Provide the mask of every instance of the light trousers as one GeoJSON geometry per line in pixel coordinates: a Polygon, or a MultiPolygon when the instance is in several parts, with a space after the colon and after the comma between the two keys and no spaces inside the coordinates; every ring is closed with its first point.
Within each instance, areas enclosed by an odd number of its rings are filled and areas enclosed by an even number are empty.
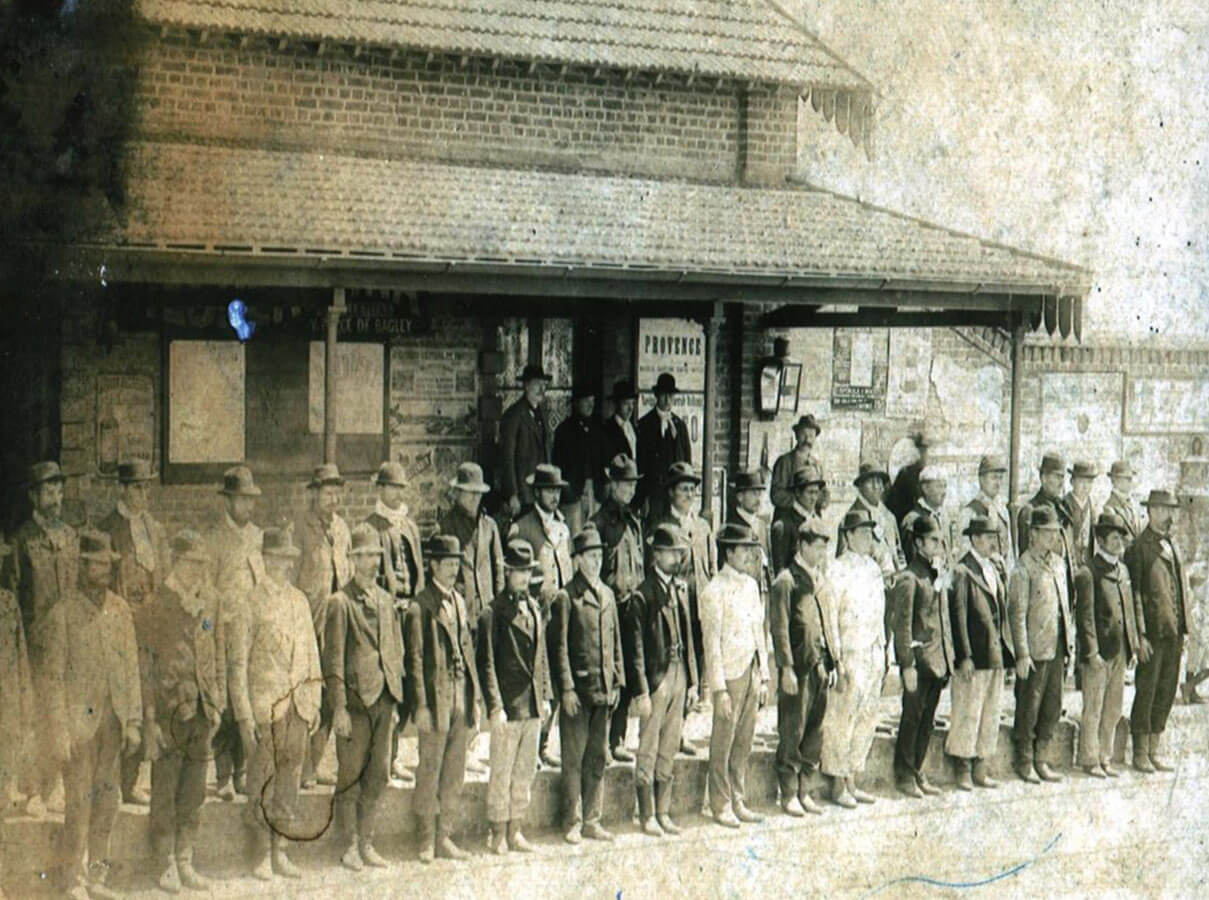
{"type": "Polygon", "coordinates": [[[636,782],[640,785],[650,785],[657,781],[668,781],[674,776],[674,761],[679,748],[684,718],[684,709],[687,691],[686,665],[682,659],[671,665],[650,697],[651,714],[640,720],[639,743],[635,767],[636,782]]]}
{"type": "Polygon", "coordinates": [[[973,671],[969,680],[955,675],[951,681],[951,718],[950,729],[945,745],[947,755],[964,759],[987,759],[995,754],[999,730],[999,715],[1003,683],[1003,669],[982,669],[973,671]]]}
{"type": "Polygon", "coordinates": [[[1110,761],[1113,757],[1115,733],[1121,717],[1126,660],[1124,652],[1119,652],[1112,660],[1101,659],[1101,664],[1093,667],[1083,663],[1081,670],[1082,699],[1083,703],[1079,735],[1078,765],[1091,766],[1110,761]]]}
{"type": "Polygon", "coordinates": [[[843,655],[849,677],[829,690],[822,728],[823,732],[820,767],[824,774],[835,777],[850,777],[862,773],[875,736],[883,678],[885,674],[885,646],[879,642],[871,647],[843,655]]]}
{"type": "Polygon", "coordinates": [[[490,772],[487,793],[488,820],[494,823],[509,822],[523,819],[530,803],[531,791],[537,768],[538,747],[541,718],[534,717],[491,726],[489,757],[490,772]]]}
{"type": "Polygon", "coordinates": [[[735,679],[726,681],[726,690],[730,698],[731,716],[724,716],[715,699],[713,710],[708,779],[710,809],[716,815],[745,801],[746,771],[751,749],[758,706],[758,691],[760,684],[760,673],[757,661],[753,658],[744,674],[735,679]]]}

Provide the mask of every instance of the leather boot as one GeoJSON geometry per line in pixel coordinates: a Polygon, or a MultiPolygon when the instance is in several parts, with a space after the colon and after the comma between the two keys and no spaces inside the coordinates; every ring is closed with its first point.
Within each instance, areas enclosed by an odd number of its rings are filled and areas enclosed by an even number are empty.
{"type": "Polygon", "coordinates": [[[457,846],[453,841],[446,826],[441,823],[438,818],[436,825],[437,838],[435,844],[436,855],[441,858],[461,861],[469,858],[469,854],[457,846]]]}
{"type": "Polygon", "coordinates": [[[832,785],[831,798],[833,802],[840,806],[849,809],[857,808],[857,801],[849,790],[848,779],[842,776],[832,776],[832,785]]]}
{"type": "Polygon", "coordinates": [[[509,843],[507,835],[507,823],[500,821],[494,821],[490,823],[490,831],[487,843],[488,852],[497,855],[502,856],[507,854],[509,847],[509,843]]]}
{"type": "Polygon", "coordinates": [[[1174,770],[1174,767],[1158,755],[1160,742],[1162,737],[1162,731],[1149,735],[1148,744],[1148,754],[1150,762],[1154,769],[1160,772],[1169,772],[1174,770]]]}
{"type": "Polygon", "coordinates": [[[988,762],[984,759],[980,758],[976,758],[973,763],[973,783],[981,788],[994,789],[999,786],[999,782],[990,774],[990,770],[988,762]]]}
{"type": "Polygon", "coordinates": [[[257,826],[253,833],[253,849],[255,862],[251,874],[257,879],[263,881],[271,881],[273,877],[273,867],[270,852],[270,836],[261,826],[257,826]]]}
{"type": "Polygon", "coordinates": [[[210,886],[210,881],[197,873],[193,866],[194,845],[196,836],[195,830],[191,828],[186,829],[182,828],[178,832],[176,838],[176,854],[178,871],[182,885],[192,890],[207,890],[210,886]]]}
{"type": "Polygon", "coordinates": [[[535,852],[536,847],[526,839],[521,830],[521,822],[518,820],[514,820],[507,823],[507,841],[511,850],[516,852],[527,853],[535,852]]]}
{"type": "Polygon", "coordinates": [[[158,880],[158,885],[161,891],[171,894],[175,894],[179,893],[181,889],[181,885],[175,857],[170,857],[158,880]]]}
{"type": "Polygon", "coordinates": [[[809,785],[810,775],[806,770],[799,773],[797,788],[797,798],[801,807],[805,813],[816,815],[822,815],[824,811],[821,805],[816,802],[810,792],[809,785]]]}
{"type": "Polygon", "coordinates": [[[417,823],[417,828],[419,840],[419,862],[426,864],[432,863],[435,857],[435,817],[429,816],[419,816],[417,823]]]}
{"type": "Polygon", "coordinates": [[[670,816],[672,779],[656,780],[654,788],[656,819],[663,832],[670,835],[676,835],[681,833],[681,829],[670,816]]]}
{"type": "Polygon", "coordinates": [[[971,764],[969,759],[963,758],[955,758],[956,784],[959,790],[966,791],[972,791],[974,786],[971,775],[971,764]]]}
{"type": "Polygon", "coordinates": [[[1148,774],[1154,773],[1156,770],[1149,757],[1149,735],[1135,732],[1132,736],[1133,748],[1133,766],[1137,771],[1148,774]]]}
{"type": "Polygon", "coordinates": [[[272,868],[277,874],[287,878],[296,879],[301,878],[302,872],[288,857],[285,851],[287,840],[282,835],[274,833],[271,838],[272,850],[272,868]]]}
{"type": "Polygon", "coordinates": [[[643,832],[649,836],[656,837],[662,837],[664,833],[656,818],[655,804],[652,785],[638,783],[636,788],[639,811],[639,818],[643,832]]]}

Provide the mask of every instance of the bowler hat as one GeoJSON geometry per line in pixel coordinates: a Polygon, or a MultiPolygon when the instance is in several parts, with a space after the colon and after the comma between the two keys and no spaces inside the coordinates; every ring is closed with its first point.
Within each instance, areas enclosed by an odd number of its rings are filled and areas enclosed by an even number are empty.
{"type": "Polygon", "coordinates": [[[1065,473],[1065,464],[1061,456],[1056,453],[1045,453],[1042,458],[1039,472],[1043,475],[1055,472],[1065,473]]]}
{"type": "Polygon", "coordinates": [[[341,475],[336,464],[332,463],[323,463],[314,468],[308,488],[315,489],[325,486],[343,486],[346,482],[341,475]]]}
{"type": "Polygon", "coordinates": [[[618,401],[637,398],[638,393],[633,383],[627,379],[621,379],[614,383],[610,397],[613,401],[618,401]]]}
{"type": "Polygon", "coordinates": [[[859,464],[858,474],[855,478],[853,484],[859,487],[860,484],[867,479],[876,477],[881,479],[888,484],[890,480],[887,472],[873,463],[867,462],[859,464]]]}
{"type": "Polygon", "coordinates": [[[998,523],[993,519],[987,516],[973,515],[962,533],[963,535],[969,537],[986,534],[998,534],[999,530],[998,523]]]}
{"type": "Polygon", "coordinates": [[[1150,491],[1148,497],[1144,503],[1145,506],[1164,506],[1174,508],[1179,508],[1180,504],[1171,492],[1167,490],[1155,489],[1150,491]]]}
{"type": "Polygon", "coordinates": [[[527,364],[524,368],[520,377],[520,383],[525,384],[534,380],[539,380],[548,381],[552,380],[551,376],[547,375],[540,364],[527,364]]]}
{"type": "Polygon", "coordinates": [[[219,493],[228,495],[255,496],[261,496],[261,491],[254,483],[251,470],[246,465],[238,465],[225,470],[223,477],[223,485],[219,493]]]}
{"type": "Polygon", "coordinates": [[[380,536],[376,529],[368,523],[363,522],[353,528],[351,534],[351,555],[379,555],[383,553],[383,549],[380,536]]]}
{"type": "Polygon", "coordinates": [[[386,461],[382,463],[373,478],[374,484],[380,487],[385,486],[406,487],[408,483],[405,469],[401,462],[386,461]]]}
{"type": "Polygon", "coordinates": [[[941,534],[941,530],[939,522],[932,515],[920,515],[913,520],[910,527],[910,532],[913,537],[918,539],[926,537],[930,535],[937,535],[941,534]]]}
{"type": "Polygon", "coordinates": [[[50,460],[37,462],[30,466],[28,482],[31,487],[50,482],[64,482],[66,478],[57,461],[50,460]]]}
{"type": "Polygon", "coordinates": [[[137,459],[127,462],[119,463],[117,471],[118,482],[124,485],[137,482],[153,481],[156,477],[148,460],[137,459]]]}
{"type": "Polygon", "coordinates": [[[844,516],[840,524],[840,532],[846,532],[851,531],[857,528],[864,527],[872,528],[876,525],[867,511],[863,509],[850,509],[844,516]]]}
{"type": "Polygon", "coordinates": [[[939,467],[930,465],[923,468],[918,476],[918,480],[921,484],[927,482],[945,481],[947,480],[943,472],[939,467]]]}
{"type": "Polygon", "coordinates": [[[1075,461],[1070,471],[1071,478],[1082,478],[1093,479],[1099,475],[1094,463],[1087,461],[1075,461]]]}
{"type": "Polygon", "coordinates": [[[1119,460],[1112,463],[1109,473],[1110,478],[1126,477],[1130,478],[1134,477],[1136,473],[1130,464],[1127,461],[1119,460]]]}
{"type": "Polygon", "coordinates": [[[821,476],[821,473],[817,466],[811,464],[807,464],[797,468],[793,473],[792,486],[795,491],[811,486],[816,486],[820,487],[825,486],[826,482],[821,476]]]}
{"type": "Polygon", "coordinates": [[[918,431],[911,433],[910,438],[917,449],[924,449],[929,447],[931,442],[928,436],[923,431],[918,431]]]}
{"type": "Polygon", "coordinates": [[[795,433],[804,428],[809,428],[814,430],[817,437],[821,432],[821,427],[815,418],[812,414],[807,414],[800,417],[793,427],[795,433]]]}
{"type": "Polygon", "coordinates": [[[600,534],[596,526],[592,523],[588,523],[574,536],[573,541],[572,555],[578,555],[596,549],[603,549],[604,545],[600,534]]]}
{"type": "Polygon", "coordinates": [[[687,550],[688,546],[680,529],[673,524],[663,523],[656,526],[653,532],[647,539],[647,544],[654,550],[687,550]]]}
{"type": "Polygon", "coordinates": [[[1006,472],[1008,468],[1003,458],[998,455],[984,455],[981,459],[979,464],[978,475],[981,476],[985,474],[996,472],[1006,472]]]}
{"type": "Polygon", "coordinates": [[[536,561],[533,548],[529,541],[519,538],[513,538],[505,545],[503,553],[503,564],[506,569],[517,570],[526,570],[534,568],[538,565],[536,561]]]}
{"type": "Polygon", "coordinates": [[[731,546],[759,546],[760,542],[751,528],[746,524],[734,522],[727,522],[720,530],[716,539],[719,544],[731,546]]]}
{"type": "Polygon", "coordinates": [[[1099,535],[1113,530],[1117,531],[1127,538],[1129,535],[1129,530],[1124,521],[1121,517],[1109,511],[1105,511],[1100,514],[1095,524],[1095,533],[1099,535]]]}
{"type": "Polygon", "coordinates": [[[119,554],[113,551],[109,534],[105,532],[90,529],[79,532],[79,558],[112,563],[117,561],[121,558],[119,554]]]}
{"type": "Polygon", "coordinates": [[[595,388],[590,384],[580,382],[573,385],[572,392],[572,399],[573,401],[588,397],[593,397],[597,394],[595,388]]]}
{"type": "Polygon", "coordinates": [[[264,530],[263,537],[262,554],[268,556],[297,557],[301,551],[292,543],[292,527],[284,528],[268,528],[264,530]]]}
{"type": "Polygon", "coordinates": [[[663,394],[675,394],[679,392],[673,375],[665,372],[659,375],[651,392],[657,396],[663,394]]]}
{"type": "Polygon", "coordinates": [[[825,541],[829,540],[830,536],[826,531],[824,524],[821,518],[817,516],[810,516],[803,519],[798,526],[797,533],[799,540],[814,540],[821,539],[825,541]]]}
{"type": "Polygon", "coordinates": [[[764,482],[762,473],[759,469],[754,471],[741,471],[736,473],[732,482],[732,488],[736,493],[745,491],[756,490],[764,490],[767,486],[764,482]]]}
{"type": "Polygon", "coordinates": [[[455,489],[473,493],[487,493],[492,489],[485,483],[481,466],[473,462],[462,462],[457,468],[454,479],[449,482],[449,486],[455,489]]]}
{"type": "Polygon", "coordinates": [[[1057,513],[1051,505],[1042,505],[1031,508],[1029,520],[1029,528],[1035,530],[1060,530],[1057,513]]]}
{"type": "Polygon", "coordinates": [[[209,562],[211,558],[206,548],[202,534],[192,529],[183,529],[172,538],[171,547],[175,560],[187,559],[202,562],[209,562]]]}
{"type": "Polygon", "coordinates": [[[664,486],[671,487],[683,482],[690,482],[696,484],[701,482],[701,477],[689,462],[680,461],[671,464],[665,473],[664,486]]]}
{"type": "Polygon", "coordinates": [[[643,477],[638,473],[636,462],[624,453],[619,453],[611,459],[606,467],[606,477],[611,481],[637,481],[643,477]]]}
{"type": "Polygon", "coordinates": [[[542,463],[537,466],[534,472],[526,477],[526,483],[536,490],[552,488],[564,488],[569,485],[562,477],[561,469],[556,465],[542,463]]]}
{"type": "Polygon", "coordinates": [[[445,534],[434,534],[428,540],[423,552],[425,557],[429,559],[462,558],[462,551],[459,539],[455,535],[445,534]]]}

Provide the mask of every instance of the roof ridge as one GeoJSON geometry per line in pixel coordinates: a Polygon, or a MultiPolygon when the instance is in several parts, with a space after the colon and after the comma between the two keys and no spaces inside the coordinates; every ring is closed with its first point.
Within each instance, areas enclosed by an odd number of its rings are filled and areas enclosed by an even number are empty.
{"type": "Polygon", "coordinates": [[[775,0],[762,0],[784,18],[795,28],[803,33],[813,41],[819,49],[834,59],[840,65],[849,70],[868,85],[873,92],[880,96],[880,92],[873,83],[828,45],[812,30],[775,0]]]}

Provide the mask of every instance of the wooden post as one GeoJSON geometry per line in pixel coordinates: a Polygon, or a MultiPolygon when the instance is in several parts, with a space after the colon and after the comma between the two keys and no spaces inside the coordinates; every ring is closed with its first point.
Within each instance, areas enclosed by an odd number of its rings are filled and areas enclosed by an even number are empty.
{"type": "Polygon", "coordinates": [[[336,392],[337,388],[336,363],[336,354],[338,327],[341,317],[346,310],[345,299],[345,288],[334,288],[332,302],[327,312],[327,329],[325,345],[324,429],[324,463],[336,463],[337,428],[336,423],[336,392]]]}
{"type": "Polygon", "coordinates": [[[712,476],[715,438],[714,431],[714,411],[716,388],[717,350],[718,332],[723,320],[722,302],[715,302],[711,313],[705,322],[704,403],[702,444],[703,448],[702,483],[702,512],[710,522],[715,531],[722,523],[711,521],[713,490],[712,476]]]}
{"type": "MultiPolygon", "coordinates": [[[[1009,440],[1009,471],[1008,506],[1013,512],[1011,518],[1014,529],[1016,518],[1014,514],[1015,505],[1019,490],[1019,466],[1021,421],[1022,367],[1022,351],[1026,328],[1024,322],[1018,322],[1012,330],[1010,423],[1009,440]]],[[[1014,545],[1018,547],[1018,536],[1014,536],[1014,545]]]]}

